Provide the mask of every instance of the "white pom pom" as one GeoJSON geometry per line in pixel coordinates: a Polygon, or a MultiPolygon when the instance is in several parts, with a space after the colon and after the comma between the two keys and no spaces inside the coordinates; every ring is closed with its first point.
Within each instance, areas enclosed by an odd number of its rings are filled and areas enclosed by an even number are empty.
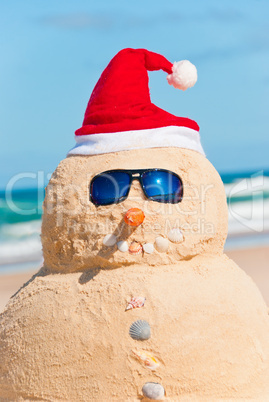
{"type": "Polygon", "coordinates": [[[167,76],[168,83],[178,89],[185,90],[190,87],[194,86],[197,80],[197,72],[196,68],[190,61],[186,60],[181,60],[183,61],[175,62],[173,65],[172,70],[173,72],[167,76]]]}

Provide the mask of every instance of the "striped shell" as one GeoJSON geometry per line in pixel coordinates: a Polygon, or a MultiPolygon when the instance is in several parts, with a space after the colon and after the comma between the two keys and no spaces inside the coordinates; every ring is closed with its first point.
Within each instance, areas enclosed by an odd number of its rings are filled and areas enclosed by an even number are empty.
{"type": "Polygon", "coordinates": [[[175,228],[171,230],[170,230],[168,234],[168,238],[171,242],[175,243],[179,243],[183,241],[183,235],[180,229],[176,228],[175,228]]]}
{"type": "Polygon", "coordinates": [[[146,298],[144,297],[133,297],[128,303],[128,304],[125,311],[136,308],[140,308],[144,306],[146,298]]]}
{"type": "Polygon", "coordinates": [[[165,238],[160,236],[156,238],[155,241],[154,245],[157,251],[162,252],[166,252],[169,246],[169,240],[165,238]]]}
{"type": "Polygon", "coordinates": [[[116,244],[117,240],[116,236],[112,234],[109,234],[105,236],[103,240],[103,244],[108,247],[112,247],[116,244]]]}
{"type": "Polygon", "coordinates": [[[142,389],[143,396],[144,396],[149,399],[154,400],[161,400],[163,399],[165,395],[165,391],[163,386],[161,384],[152,382],[145,383],[142,389]]]}
{"type": "Polygon", "coordinates": [[[155,370],[160,366],[160,364],[157,360],[150,352],[144,351],[134,351],[134,350],[132,351],[136,358],[148,368],[154,371],[155,370]]]}
{"type": "Polygon", "coordinates": [[[147,321],[143,320],[138,320],[131,324],[129,331],[129,334],[133,339],[138,340],[146,340],[150,338],[151,334],[150,326],[147,321]]]}

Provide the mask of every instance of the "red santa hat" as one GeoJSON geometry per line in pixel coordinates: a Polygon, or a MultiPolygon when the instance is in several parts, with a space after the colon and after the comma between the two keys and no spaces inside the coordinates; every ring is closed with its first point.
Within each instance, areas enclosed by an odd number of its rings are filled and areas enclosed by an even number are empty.
{"type": "Polygon", "coordinates": [[[172,64],[163,56],[144,49],[132,49],[128,48],[120,51],[110,62],[103,72],[94,89],[87,106],[82,127],[75,132],[76,146],[69,151],[69,155],[93,155],[142,148],[175,147],[186,148],[205,154],[200,142],[199,127],[196,122],[187,118],[175,116],[159,108],[151,102],[148,84],[148,75],[147,71],[162,70],[168,73],[167,79],[169,84],[176,88],[184,90],[194,85],[197,80],[197,72],[195,66],[186,60],[172,64]]]}

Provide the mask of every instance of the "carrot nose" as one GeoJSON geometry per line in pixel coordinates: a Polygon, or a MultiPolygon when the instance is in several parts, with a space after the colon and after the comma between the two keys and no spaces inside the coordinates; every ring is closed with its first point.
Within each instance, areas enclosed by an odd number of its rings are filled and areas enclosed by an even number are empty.
{"type": "Polygon", "coordinates": [[[124,218],[125,223],[131,226],[136,227],[143,223],[145,216],[142,210],[138,208],[132,208],[128,210],[125,215],[124,218]]]}

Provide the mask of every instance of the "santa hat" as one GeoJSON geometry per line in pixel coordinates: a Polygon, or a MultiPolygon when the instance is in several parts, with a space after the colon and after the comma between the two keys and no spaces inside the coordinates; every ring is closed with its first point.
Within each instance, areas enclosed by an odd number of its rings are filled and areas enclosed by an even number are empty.
{"type": "Polygon", "coordinates": [[[187,118],[175,116],[159,108],[151,102],[148,85],[148,75],[147,71],[162,70],[168,73],[167,79],[169,84],[176,88],[184,90],[194,85],[197,79],[197,72],[195,66],[186,60],[172,64],[163,56],[144,49],[129,49],[122,49],[110,62],[103,72],[94,89],[87,106],[82,127],[75,132],[76,146],[69,151],[69,155],[91,155],[143,148],[175,147],[191,149],[204,154],[200,141],[199,128],[196,122],[187,118]]]}

